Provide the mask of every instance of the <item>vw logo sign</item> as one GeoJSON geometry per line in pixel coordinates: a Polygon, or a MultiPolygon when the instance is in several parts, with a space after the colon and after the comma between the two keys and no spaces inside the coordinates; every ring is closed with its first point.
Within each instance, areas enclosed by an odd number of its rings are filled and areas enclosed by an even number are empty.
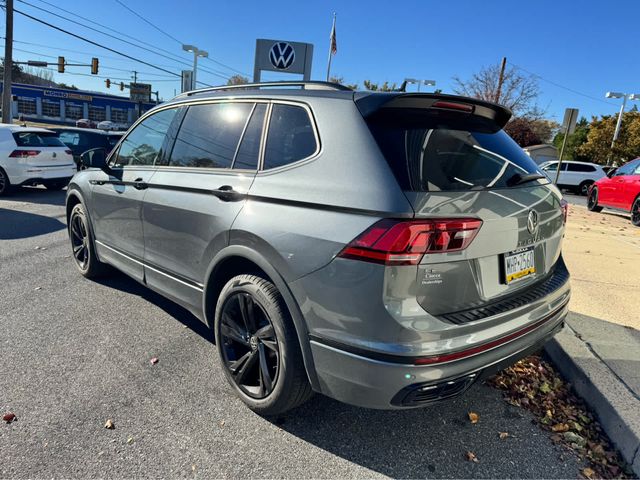
{"type": "Polygon", "coordinates": [[[530,210],[528,215],[527,222],[527,228],[530,234],[535,235],[538,229],[538,215],[536,211],[534,210],[530,210]]]}
{"type": "Polygon", "coordinates": [[[274,67],[280,70],[286,70],[295,62],[295,51],[292,45],[286,42],[277,42],[270,48],[269,57],[271,62],[274,67]]]}

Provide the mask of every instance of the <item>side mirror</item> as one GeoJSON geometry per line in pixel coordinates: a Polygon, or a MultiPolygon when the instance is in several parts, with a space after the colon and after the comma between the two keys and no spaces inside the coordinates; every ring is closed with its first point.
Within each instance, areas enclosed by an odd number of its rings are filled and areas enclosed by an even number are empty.
{"type": "Polygon", "coordinates": [[[109,170],[106,159],[107,159],[107,154],[106,149],[102,148],[96,148],[89,150],[85,151],[80,157],[80,161],[82,169],[93,168],[98,168],[105,171],[109,170]]]}

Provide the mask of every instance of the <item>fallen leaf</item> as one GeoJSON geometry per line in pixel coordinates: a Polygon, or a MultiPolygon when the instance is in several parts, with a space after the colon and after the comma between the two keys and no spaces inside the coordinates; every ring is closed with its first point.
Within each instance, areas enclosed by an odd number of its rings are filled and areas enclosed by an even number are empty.
{"type": "Polygon", "coordinates": [[[568,431],[570,426],[565,423],[560,423],[552,426],[551,429],[554,432],[558,432],[562,433],[568,431]]]}
{"type": "Polygon", "coordinates": [[[579,447],[584,447],[586,444],[586,439],[576,433],[571,431],[568,431],[564,433],[564,438],[567,442],[576,444],[579,447]]]}
{"type": "Polygon", "coordinates": [[[546,394],[550,392],[551,391],[551,387],[548,382],[544,382],[540,387],[539,389],[542,393],[546,394]]]}
{"type": "Polygon", "coordinates": [[[157,364],[159,360],[157,357],[154,357],[150,359],[150,363],[153,365],[157,364]]]}
{"type": "Polygon", "coordinates": [[[129,437],[127,440],[127,444],[132,444],[134,440],[133,437],[129,437]]]}
{"type": "Polygon", "coordinates": [[[225,425],[225,420],[222,420],[219,422],[219,426],[222,427],[225,425]]]}
{"type": "Polygon", "coordinates": [[[499,437],[502,441],[502,439],[507,439],[505,438],[509,437],[509,433],[507,432],[499,432],[499,437]]]}
{"type": "Polygon", "coordinates": [[[36,287],[33,289],[37,291],[42,289],[42,287],[38,286],[39,287],[36,287]]]}
{"type": "Polygon", "coordinates": [[[468,415],[469,419],[473,425],[477,423],[479,419],[479,415],[477,413],[473,412],[469,412],[468,415]]]}
{"type": "Polygon", "coordinates": [[[466,454],[466,456],[467,460],[476,463],[480,462],[479,461],[477,457],[473,452],[469,451],[466,454]]]}
{"type": "Polygon", "coordinates": [[[109,429],[113,429],[116,427],[111,419],[109,419],[105,421],[104,428],[109,429]]]}
{"type": "Polygon", "coordinates": [[[583,469],[582,470],[581,472],[584,477],[588,479],[593,479],[595,475],[595,471],[592,469],[588,467],[583,469]]]}
{"type": "Polygon", "coordinates": [[[3,415],[3,421],[7,422],[5,423],[10,423],[17,419],[15,414],[11,412],[8,412],[3,415]]]}

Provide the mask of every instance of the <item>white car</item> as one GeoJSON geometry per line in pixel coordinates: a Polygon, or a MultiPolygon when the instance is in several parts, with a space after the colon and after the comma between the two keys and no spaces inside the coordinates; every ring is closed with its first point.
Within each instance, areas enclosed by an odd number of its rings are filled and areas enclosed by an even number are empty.
{"type": "Polygon", "coordinates": [[[42,128],[34,128],[8,124],[0,124],[0,196],[8,194],[14,186],[43,184],[48,189],[59,190],[65,187],[77,170],[71,150],[61,142],[56,133],[42,128]]]}
{"type": "MultiPolygon", "coordinates": [[[[570,190],[582,195],[587,195],[589,187],[596,181],[607,176],[601,165],[592,163],[575,161],[563,161],[557,184],[559,188],[570,190]]],[[[553,181],[555,181],[558,165],[558,161],[550,161],[540,165],[541,170],[553,181]]]]}

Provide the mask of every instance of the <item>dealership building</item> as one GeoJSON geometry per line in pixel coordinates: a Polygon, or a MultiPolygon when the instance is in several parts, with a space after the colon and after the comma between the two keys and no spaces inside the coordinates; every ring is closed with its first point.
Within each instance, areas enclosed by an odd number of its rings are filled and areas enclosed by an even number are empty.
{"type": "Polygon", "coordinates": [[[119,126],[127,127],[143,113],[153,107],[155,103],[141,102],[135,102],[126,97],[93,92],[14,83],[12,87],[12,114],[15,119],[44,123],[75,125],[77,119],[87,119],[97,122],[110,121],[119,126]]]}

